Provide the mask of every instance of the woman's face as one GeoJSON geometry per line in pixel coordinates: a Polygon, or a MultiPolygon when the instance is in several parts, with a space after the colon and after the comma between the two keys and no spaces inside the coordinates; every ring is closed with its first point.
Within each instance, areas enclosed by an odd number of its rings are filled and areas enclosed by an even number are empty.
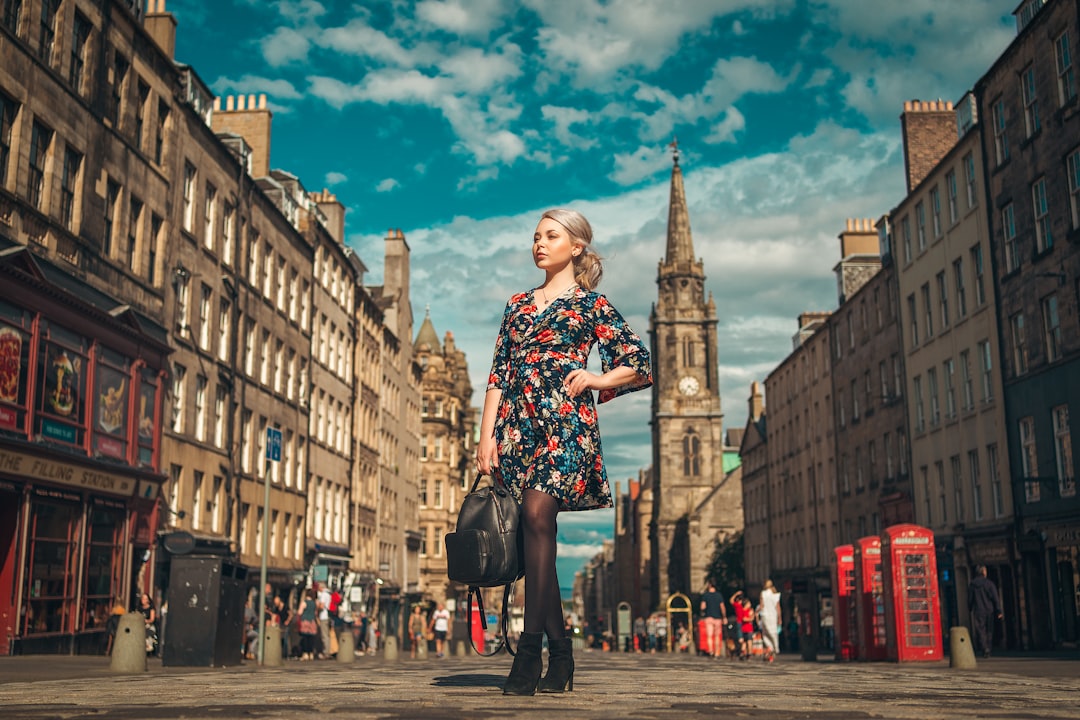
{"type": "Polygon", "coordinates": [[[538,225],[534,234],[532,250],[535,265],[541,270],[556,272],[572,261],[575,254],[575,246],[571,235],[561,224],[549,218],[543,218],[538,225]]]}

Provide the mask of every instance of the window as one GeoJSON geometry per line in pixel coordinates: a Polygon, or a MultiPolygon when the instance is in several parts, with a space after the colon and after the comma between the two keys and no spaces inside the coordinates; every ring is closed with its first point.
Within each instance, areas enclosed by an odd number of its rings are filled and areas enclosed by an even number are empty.
{"type": "Polygon", "coordinates": [[[695,433],[687,433],[683,439],[683,447],[684,475],[696,477],[700,475],[700,439],[695,433]]]}
{"type": "Polygon", "coordinates": [[[837,402],[839,426],[843,429],[846,425],[846,410],[843,390],[839,390],[837,393],[837,402]]]}
{"type": "MultiPolygon", "coordinates": [[[[1025,480],[1038,477],[1038,462],[1036,448],[1034,417],[1029,416],[1019,419],[1019,429],[1021,472],[1022,476],[1025,480]]],[[[1039,483],[1035,482],[1025,482],[1025,489],[1028,502],[1038,501],[1040,493],[1039,483]]]]}
{"type": "Polygon", "coordinates": [[[960,364],[963,406],[964,410],[971,410],[974,406],[974,400],[973,381],[971,369],[970,354],[968,350],[965,350],[960,353],[960,364]]]}
{"type": "Polygon", "coordinates": [[[940,189],[936,184],[930,193],[930,201],[931,205],[933,233],[935,238],[939,238],[943,230],[941,220],[941,212],[940,189]]]}
{"type": "Polygon", "coordinates": [[[154,157],[155,163],[159,165],[163,164],[165,136],[166,127],[169,116],[169,106],[163,101],[159,101],[158,106],[155,130],[154,149],[154,157]]]}
{"type": "Polygon", "coordinates": [[[32,126],[31,143],[28,167],[29,175],[27,193],[28,200],[35,209],[44,210],[45,188],[45,166],[47,157],[52,140],[52,131],[35,121],[32,126]]]}
{"type": "Polygon", "coordinates": [[[932,304],[931,299],[931,293],[929,283],[922,285],[921,291],[924,314],[924,320],[925,334],[927,339],[931,338],[934,333],[932,304]]]}
{"type": "Polygon", "coordinates": [[[18,111],[18,103],[0,92],[0,188],[6,187],[12,137],[15,118],[18,111]]]}
{"type": "Polygon", "coordinates": [[[143,203],[133,196],[130,199],[129,213],[128,234],[126,246],[123,248],[124,258],[129,269],[133,271],[137,271],[137,243],[142,219],[143,203]]]}
{"type": "Polygon", "coordinates": [[[946,360],[943,366],[943,374],[945,386],[945,409],[946,419],[954,419],[956,415],[955,380],[955,361],[951,358],[946,360]]]}
{"type": "Polygon", "coordinates": [[[963,163],[965,175],[965,181],[967,192],[967,206],[969,209],[973,207],[977,204],[976,186],[976,176],[975,171],[974,158],[972,153],[968,153],[963,159],[963,163]]]}
{"type": "Polygon", "coordinates": [[[1063,106],[1076,96],[1076,90],[1073,70],[1071,62],[1071,52],[1068,33],[1061,34],[1056,40],[1055,45],[1056,66],[1058,77],[1059,103],[1063,106]]]}
{"type": "Polygon", "coordinates": [[[977,244],[971,248],[970,252],[975,274],[975,298],[976,306],[980,307],[984,305],[986,301],[985,286],[985,271],[983,257],[982,246],[977,244]]]}
{"type": "Polygon", "coordinates": [[[852,421],[858,421],[860,417],[860,409],[858,389],[856,380],[851,380],[851,387],[852,411],[852,421]]]}
{"type": "Polygon", "coordinates": [[[891,440],[891,436],[888,432],[884,434],[883,441],[883,446],[885,451],[886,469],[886,479],[890,481],[894,479],[894,457],[893,446],[891,440]]]}
{"type": "Polygon", "coordinates": [[[948,508],[946,494],[946,489],[944,463],[938,460],[935,464],[935,469],[937,478],[939,505],[941,516],[940,524],[945,525],[948,521],[948,508]]]}
{"type": "Polygon", "coordinates": [[[968,454],[969,477],[970,481],[972,496],[972,507],[974,520],[979,521],[983,520],[982,497],[982,492],[980,474],[978,450],[970,450],[968,454]]]}
{"type": "Polygon", "coordinates": [[[943,329],[948,327],[949,321],[948,293],[946,275],[945,271],[940,271],[936,276],[938,290],[941,325],[943,329]]]}
{"type": "Polygon", "coordinates": [[[1024,317],[1022,312],[1014,314],[1010,319],[1012,347],[1013,369],[1015,375],[1021,375],[1027,372],[1028,368],[1028,357],[1025,339],[1024,321],[1024,317]]]}
{"type": "Polygon", "coordinates": [[[264,253],[263,262],[263,294],[266,299],[271,299],[274,279],[273,275],[274,261],[273,248],[267,243],[264,253]]]}
{"type": "Polygon", "coordinates": [[[226,418],[227,396],[224,384],[217,384],[216,389],[214,416],[214,443],[217,448],[225,448],[225,426],[226,418]]]}
{"type": "Polygon", "coordinates": [[[207,182],[204,209],[204,244],[207,249],[214,250],[215,245],[214,230],[217,200],[216,193],[216,188],[211,184],[207,182]]]}
{"type": "Polygon", "coordinates": [[[1035,82],[1034,65],[1028,65],[1021,73],[1021,91],[1024,109],[1027,137],[1030,137],[1040,130],[1040,123],[1038,103],[1035,82]]]}
{"type": "Polygon", "coordinates": [[[959,455],[950,456],[951,477],[954,493],[954,511],[957,521],[961,521],[964,516],[964,509],[961,460],[959,455]]]}
{"type": "Polygon", "coordinates": [[[260,382],[264,385],[269,384],[269,365],[271,358],[270,332],[264,329],[262,333],[260,372],[260,382]]]}
{"type": "Polygon", "coordinates": [[[4,0],[3,15],[3,24],[14,34],[18,34],[18,25],[20,17],[22,4],[22,0],[4,0]]]}
{"type": "Polygon", "coordinates": [[[1016,271],[1020,266],[1019,244],[1017,239],[1013,204],[1009,203],[1002,210],[1002,222],[1005,256],[1006,273],[1016,271]]]}
{"type": "Polygon", "coordinates": [[[183,412],[185,405],[185,385],[186,367],[175,363],[173,370],[172,399],[173,401],[172,405],[171,428],[173,432],[182,433],[184,429],[183,417],[183,412]]]}
{"type": "Polygon", "coordinates": [[[111,180],[107,180],[107,185],[103,231],[103,245],[102,252],[107,257],[111,257],[113,250],[113,242],[114,226],[116,210],[120,195],[120,188],[118,184],[111,180]]]}
{"type": "Polygon", "coordinates": [[[252,411],[248,409],[244,409],[241,418],[241,468],[246,473],[250,473],[252,469],[253,423],[252,422],[253,417],[252,411]]]}
{"type": "Polygon", "coordinates": [[[921,432],[925,430],[925,412],[923,395],[922,390],[922,380],[921,376],[916,376],[913,380],[913,388],[915,396],[916,410],[916,431],[921,432]]]}
{"type": "Polygon", "coordinates": [[[949,220],[951,224],[957,223],[958,217],[958,189],[955,169],[946,174],[946,182],[948,197],[949,220]]]}
{"type": "Polygon", "coordinates": [[[862,448],[856,445],[854,452],[854,458],[856,482],[856,489],[861,490],[865,488],[864,481],[862,455],[862,448]]]}
{"type": "Polygon", "coordinates": [[[894,395],[898,398],[903,396],[903,392],[904,386],[902,368],[898,352],[891,355],[891,360],[894,383],[894,395]]]}
{"type": "Polygon", "coordinates": [[[964,275],[963,260],[962,257],[953,262],[953,267],[954,283],[956,291],[956,305],[957,319],[961,319],[965,317],[967,312],[966,305],[966,292],[964,282],[964,275]]]}
{"type": "Polygon", "coordinates": [[[190,328],[188,323],[190,300],[190,274],[185,271],[177,274],[175,281],[177,312],[177,329],[182,337],[190,337],[190,328]]]}
{"type": "Polygon", "coordinates": [[[196,170],[194,166],[189,163],[185,163],[184,168],[183,191],[183,213],[182,218],[184,230],[191,233],[193,225],[194,201],[196,170]]]}
{"type": "Polygon", "coordinates": [[[902,428],[897,431],[898,439],[898,452],[899,472],[901,477],[906,477],[908,473],[908,449],[906,433],[902,428]]]}
{"type": "Polygon", "coordinates": [[[853,350],[855,347],[855,341],[854,324],[852,315],[849,311],[846,316],[846,321],[849,344],[849,348],[853,350]]]}
{"type": "Polygon", "coordinates": [[[281,340],[277,340],[275,344],[275,350],[274,359],[275,363],[274,374],[274,388],[275,392],[282,393],[283,372],[285,368],[284,359],[284,345],[281,340]]]}
{"type": "Polygon", "coordinates": [[[69,146],[65,149],[63,173],[61,184],[61,222],[68,231],[75,232],[75,220],[76,186],[83,159],[82,155],[69,146]]]}
{"type": "Polygon", "coordinates": [[[46,65],[51,66],[53,62],[53,53],[55,42],[56,26],[61,0],[42,0],[38,54],[41,61],[46,65]]]}
{"type": "Polygon", "coordinates": [[[195,419],[195,425],[194,432],[196,440],[202,442],[206,440],[206,416],[207,388],[208,382],[206,376],[197,376],[195,397],[194,401],[195,419]]]}
{"type": "Polygon", "coordinates": [[[1046,183],[1045,178],[1041,178],[1032,185],[1033,214],[1035,219],[1036,237],[1036,252],[1041,253],[1047,251],[1053,247],[1053,242],[1048,209],[1046,183]]]}
{"type": "Polygon", "coordinates": [[[909,216],[904,216],[901,220],[901,233],[903,244],[905,263],[911,263],[912,258],[911,230],[909,216]]]}
{"type": "Polygon", "coordinates": [[[990,477],[995,518],[1000,517],[1004,514],[1004,499],[1001,480],[999,472],[998,453],[996,444],[991,444],[987,446],[988,463],[988,469],[990,477]]]}
{"type": "Polygon", "coordinates": [[[1009,151],[1004,100],[999,98],[992,106],[992,122],[994,131],[996,164],[1000,165],[1006,162],[1009,158],[1009,151]]]}
{"type": "Polygon", "coordinates": [[[444,481],[440,479],[436,479],[434,482],[434,505],[437,509],[443,507],[443,493],[444,481]]]}
{"type": "Polygon", "coordinates": [[[77,93],[81,95],[84,75],[86,48],[91,28],[90,21],[77,11],[74,15],[71,54],[69,69],[69,82],[77,93]]]}
{"type": "Polygon", "coordinates": [[[145,120],[146,113],[149,100],[149,88],[141,78],[137,78],[136,84],[137,94],[137,100],[135,108],[135,126],[133,130],[133,134],[135,146],[142,151],[143,147],[143,140],[145,120]]]}
{"type": "Polygon", "coordinates": [[[114,50],[110,104],[109,111],[111,120],[115,126],[119,127],[123,109],[123,92],[129,65],[127,61],[118,51],[114,50]]]}
{"type": "Polygon", "coordinates": [[[199,305],[199,347],[204,350],[208,350],[210,345],[211,325],[210,317],[212,298],[212,290],[207,284],[202,284],[201,289],[199,305]]]}
{"type": "Polygon", "coordinates": [[[916,302],[914,294],[908,296],[908,312],[910,320],[910,333],[912,346],[917,346],[919,343],[916,302]]]}
{"type": "Polygon", "coordinates": [[[149,240],[147,244],[147,277],[151,284],[155,284],[156,278],[156,266],[157,250],[162,240],[161,236],[163,225],[163,219],[155,214],[151,214],[151,228],[149,240]]]}
{"type": "Polygon", "coordinates": [[[228,265],[232,265],[233,261],[232,255],[234,248],[234,233],[235,209],[231,204],[226,204],[224,208],[223,219],[223,231],[222,262],[228,265]]]}
{"type": "Polygon", "coordinates": [[[881,399],[884,402],[888,400],[890,396],[890,381],[886,363],[884,360],[879,362],[879,375],[881,399]]]}
{"type": "MultiPolygon", "coordinates": [[[[1080,150],[1075,150],[1067,157],[1067,170],[1072,229],[1080,228],[1080,150]]],[[[0,168],[0,174],[4,170],[0,168]]]]}
{"type": "Polygon", "coordinates": [[[940,409],[938,395],[938,390],[937,373],[936,368],[931,368],[927,370],[928,391],[930,403],[930,422],[931,426],[937,426],[940,422],[940,409]]]}
{"type": "Polygon", "coordinates": [[[258,283],[259,250],[260,240],[257,234],[252,231],[249,235],[249,239],[247,248],[248,252],[248,283],[254,287],[257,287],[258,283]]]}
{"type": "Polygon", "coordinates": [[[1062,405],[1052,408],[1052,418],[1055,443],[1055,457],[1056,461],[1059,495],[1063,498],[1076,496],[1076,490],[1075,476],[1071,444],[1068,405],[1062,405]]]}
{"type": "Polygon", "coordinates": [[[989,403],[993,398],[992,372],[993,366],[990,342],[987,340],[979,342],[979,352],[981,365],[982,387],[982,400],[989,403]]]}
{"type": "Polygon", "coordinates": [[[926,250],[926,228],[925,207],[921,200],[916,206],[915,210],[916,218],[916,230],[918,242],[918,248],[920,252],[926,250]]]}
{"type": "Polygon", "coordinates": [[[245,372],[249,377],[253,376],[254,368],[255,341],[256,335],[256,327],[254,321],[250,320],[246,320],[244,366],[245,372]]]}
{"type": "Polygon", "coordinates": [[[1042,310],[1046,357],[1047,362],[1054,362],[1062,357],[1062,332],[1059,320],[1058,305],[1056,294],[1051,294],[1042,300],[1042,310]]]}

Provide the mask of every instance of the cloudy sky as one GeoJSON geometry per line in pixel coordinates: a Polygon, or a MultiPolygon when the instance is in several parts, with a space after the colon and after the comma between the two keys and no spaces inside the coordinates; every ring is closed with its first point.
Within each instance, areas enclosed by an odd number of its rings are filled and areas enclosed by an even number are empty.
{"type": "MultiPolygon", "coordinates": [[[[750,381],[761,380],[790,350],[798,312],[836,307],[832,268],[839,259],[837,237],[848,217],[877,218],[902,200],[904,184],[898,116],[906,99],[959,99],[1015,36],[1011,0],[424,0],[167,0],[178,21],[177,60],[191,65],[218,95],[267,93],[274,115],[271,165],[296,174],[310,191],[329,187],[347,207],[347,238],[371,270],[367,283],[381,284],[383,238],[389,228],[402,228],[412,249],[412,301],[417,329],[428,306],[439,336],[450,330],[467,356],[479,406],[503,303],[512,292],[536,285],[542,278],[531,262],[528,245],[539,214],[551,206],[573,206],[590,218],[607,273],[601,288],[643,336],[656,290],[656,265],[664,253],[671,156],[665,146],[678,136],[695,246],[719,310],[721,390],[727,428],[744,426],[750,381]]],[[[625,482],[650,462],[647,391],[600,409],[610,479],[625,482]]],[[[610,512],[561,516],[562,585],[611,532],[610,512]]]]}

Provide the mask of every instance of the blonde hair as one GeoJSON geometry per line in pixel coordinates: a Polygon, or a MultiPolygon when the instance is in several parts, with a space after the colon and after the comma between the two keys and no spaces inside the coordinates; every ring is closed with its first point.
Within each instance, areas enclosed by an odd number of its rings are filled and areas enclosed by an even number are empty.
{"type": "Polygon", "coordinates": [[[592,229],[587,219],[580,213],[574,210],[556,208],[544,212],[541,219],[548,218],[553,220],[563,226],[571,236],[574,245],[581,248],[581,252],[573,259],[575,281],[579,286],[588,291],[594,290],[598,286],[603,274],[602,259],[592,248],[592,229]]]}
{"type": "Polygon", "coordinates": [[[763,589],[769,590],[774,589],[774,585],[771,579],[767,579],[764,584],[764,588],[763,589]]]}

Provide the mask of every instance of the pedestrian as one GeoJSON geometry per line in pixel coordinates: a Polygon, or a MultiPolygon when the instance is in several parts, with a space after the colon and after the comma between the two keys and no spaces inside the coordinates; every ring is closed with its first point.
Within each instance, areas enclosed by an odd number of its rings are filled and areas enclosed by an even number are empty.
{"type": "Polygon", "coordinates": [[[781,615],[780,596],[771,579],[766,579],[759,599],[758,614],[759,624],[765,649],[765,661],[773,662],[776,654],[779,650],[779,619],[781,615]]]}
{"type": "Polygon", "coordinates": [[[317,638],[319,633],[319,626],[317,616],[317,594],[314,588],[308,588],[305,593],[298,609],[301,661],[308,661],[313,660],[315,656],[317,638]]]}
{"type": "Polygon", "coordinates": [[[723,629],[726,622],[726,608],[721,594],[717,591],[714,582],[710,580],[707,584],[706,591],[702,595],[700,605],[701,613],[704,619],[704,626],[706,638],[706,651],[712,657],[716,658],[723,657],[723,629]]]}
{"type": "Polygon", "coordinates": [[[444,644],[447,638],[451,616],[444,603],[439,602],[436,609],[433,613],[430,621],[429,630],[433,632],[436,643],[436,657],[440,658],[444,657],[444,644]]]}
{"type": "Polygon", "coordinates": [[[647,645],[650,654],[655,654],[657,650],[657,639],[658,619],[656,613],[651,613],[646,622],[647,645]]]}
{"type": "Polygon", "coordinates": [[[635,619],[633,624],[634,642],[634,650],[639,653],[644,652],[646,645],[646,623],[643,617],[639,615],[635,619]]]}
{"type": "Polygon", "coordinates": [[[333,654],[330,632],[330,620],[329,607],[332,601],[332,594],[326,584],[317,584],[317,599],[316,603],[319,632],[319,639],[321,646],[319,650],[319,659],[326,659],[333,654]]]}
{"type": "Polygon", "coordinates": [[[126,609],[121,602],[116,602],[112,607],[110,614],[105,624],[108,636],[106,655],[111,655],[112,649],[119,626],[120,619],[126,614],[126,609]]]}
{"type": "Polygon", "coordinates": [[[968,589],[968,603],[971,614],[973,635],[973,648],[976,653],[981,653],[984,658],[989,657],[993,641],[995,619],[1003,619],[1002,607],[996,585],[987,576],[987,567],[983,565],[976,566],[975,577],[970,583],[968,589]]]}
{"type": "Polygon", "coordinates": [[[657,645],[659,650],[666,653],[669,649],[667,645],[668,639],[668,619],[665,613],[659,613],[657,617],[657,645]]]}
{"type": "Polygon", "coordinates": [[[592,390],[599,391],[599,402],[652,385],[649,350],[604,296],[594,292],[602,274],[601,259],[592,248],[592,230],[586,218],[574,210],[555,209],[543,213],[532,238],[532,258],[545,277],[538,287],[512,296],[505,307],[484,402],[476,462],[477,472],[496,475],[497,480],[507,486],[522,505],[526,585],[524,631],[503,693],[531,695],[537,692],[562,692],[571,688],[574,668],[571,639],[565,636],[556,564],[557,512],[607,508],[613,505],[605,470],[592,390]],[[591,348],[598,343],[602,375],[586,370],[591,348]],[[548,675],[542,679],[541,646],[546,631],[550,653],[548,675]]]}
{"type": "Polygon", "coordinates": [[[735,618],[737,651],[739,659],[746,660],[749,656],[753,630],[753,611],[743,591],[739,590],[731,596],[730,600],[735,618]]]}
{"type": "Polygon", "coordinates": [[[417,604],[413,608],[413,612],[409,620],[410,650],[410,658],[416,659],[417,655],[417,651],[420,645],[427,642],[425,629],[427,625],[426,619],[423,614],[421,605],[417,604]]]}
{"type": "Polygon", "coordinates": [[[140,596],[138,610],[144,617],[145,627],[145,648],[147,656],[155,654],[158,649],[157,618],[156,608],[149,594],[143,592],[140,596]]]}

